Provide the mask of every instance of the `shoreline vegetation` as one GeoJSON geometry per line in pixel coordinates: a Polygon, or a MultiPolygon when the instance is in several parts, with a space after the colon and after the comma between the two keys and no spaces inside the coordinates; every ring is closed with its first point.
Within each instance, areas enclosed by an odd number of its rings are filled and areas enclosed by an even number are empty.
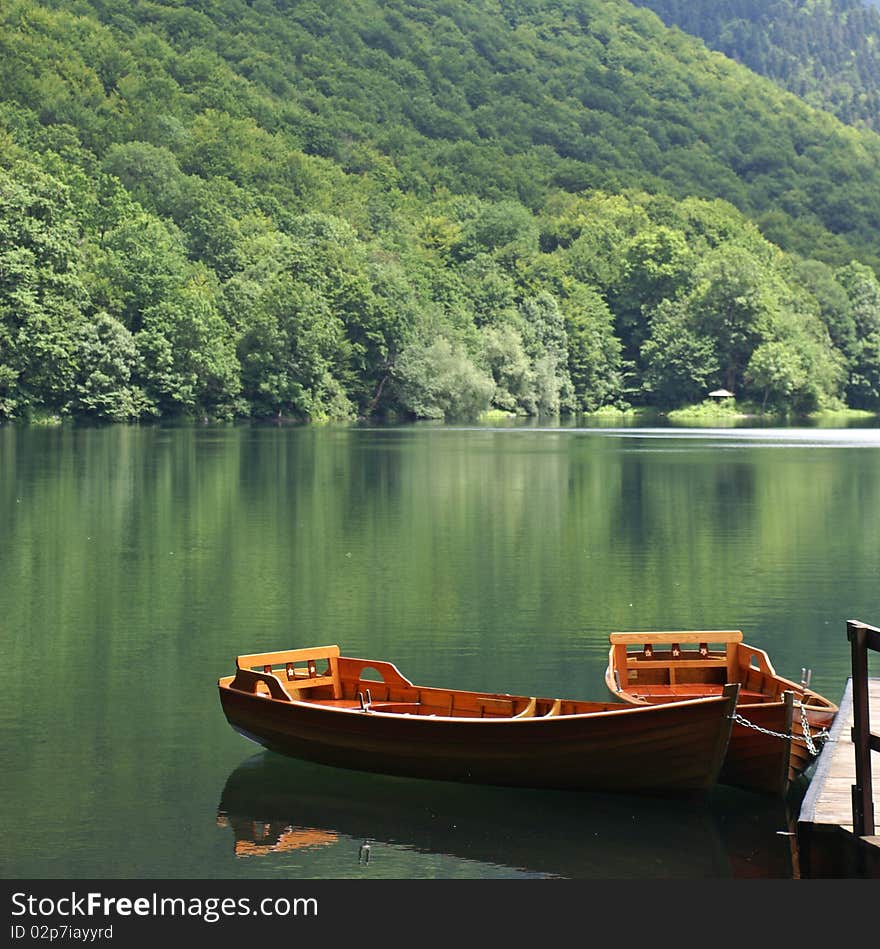
{"type": "Polygon", "coordinates": [[[842,424],[875,420],[880,424],[880,414],[871,411],[844,407],[824,409],[802,414],[778,411],[768,411],[752,404],[737,405],[732,399],[729,404],[719,404],[712,400],[708,399],[702,402],[667,411],[643,407],[626,410],[609,409],[585,414],[592,419],[648,422],[652,420],[664,419],[674,424],[715,426],[735,424],[752,421],[764,425],[790,426],[794,424],[838,422],[842,424]]]}
{"type": "MultiPolygon", "coordinates": [[[[591,422],[626,425],[639,424],[649,426],[653,423],[662,422],[692,426],[716,427],[722,425],[734,425],[745,422],[786,427],[799,424],[832,424],[836,422],[845,425],[849,423],[875,421],[880,425],[880,414],[871,411],[844,407],[824,409],[802,414],[762,410],[760,406],[747,403],[739,405],[732,399],[720,404],[710,398],[702,402],[667,411],[648,406],[622,408],[607,406],[592,412],[579,413],[576,418],[591,422]]],[[[495,409],[481,413],[477,420],[481,422],[502,421],[525,421],[527,417],[495,409]]]]}
{"type": "MultiPolygon", "coordinates": [[[[788,427],[799,425],[833,425],[837,423],[844,427],[851,423],[867,423],[872,420],[880,427],[880,413],[844,407],[824,409],[802,414],[763,410],[754,404],[736,404],[734,400],[720,404],[708,398],[702,402],[670,410],[663,410],[649,406],[624,407],[606,406],[594,411],[548,416],[532,416],[491,407],[470,419],[448,419],[452,423],[469,420],[478,424],[495,423],[604,423],[611,427],[637,425],[648,427],[670,423],[687,427],[730,427],[750,422],[763,426],[788,427]]],[[[219,425],[248,423],[252,424],[293,426],[346,424],[351,425],[369,422],[415,423],[420,422],[443,424],[446,420],[439,419],[421,420],[391,416],[381,419],[309,420],[287,416],[247,418],[218,418],[183,416],[167,418],[114,421],[43,413],[27,419],[0,419],[0,428],[15,425],[39,427],[128,424],[160,425],[166,424],[219,425]]]]}

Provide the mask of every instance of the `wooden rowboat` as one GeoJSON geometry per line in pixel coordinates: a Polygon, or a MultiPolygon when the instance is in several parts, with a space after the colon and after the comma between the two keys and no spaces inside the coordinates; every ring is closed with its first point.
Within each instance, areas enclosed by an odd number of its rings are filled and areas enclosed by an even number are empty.
{"type": "Polygon", "coordinates": [[[218,680],[222,708],[230,725],[244,736],[278,753],[333,766],[420,778],[538,788],[659,792],[704,792],[716,783],[729,741],[738,686],[721,689],[717,695],[637,708],[623,703],[603,703],[420,687],[407,680],[391,662],[342,657],[337,646],[238,656],[235,675],[218,680]]]}
{"type": "Polygon", "coordinates": [[[800,685],[777,674],[766,652],[743,643],[742,631],[720,631],[618,632],[610,634],[611,645],[605,679],[607,687],[616,698],[635,707],[656,707],[665,703],[721,694],[726,684],[738,683],[737,715],[719,782],[767,793],[785,794],[789,786],[810,764],[838,710],[835,704],[809,689],[807,677],[800,685]]]}

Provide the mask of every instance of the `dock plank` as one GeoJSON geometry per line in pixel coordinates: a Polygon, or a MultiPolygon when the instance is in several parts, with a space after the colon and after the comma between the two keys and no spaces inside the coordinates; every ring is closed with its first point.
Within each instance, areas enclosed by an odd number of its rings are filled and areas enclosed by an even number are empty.
{"type": "MultiPolygon", "coordinates": [[[[849,679],[828,739],[821,752],[813,776],[801,807],[798,823],[798,840],[800,864],[804,876],[847,876],[866,869],[880,865],[880,836],[857,839],[853,836],[852,787],[855,782],[855,753],[851,735],[854,718],[852,683],[849,679]]],[[[875,734],[880,732],[880,679],[868,679],[870,727],[875,734]]],[[[880,754],[872,753],[871,758],[875,820],[880,822],[880,754]]]]}

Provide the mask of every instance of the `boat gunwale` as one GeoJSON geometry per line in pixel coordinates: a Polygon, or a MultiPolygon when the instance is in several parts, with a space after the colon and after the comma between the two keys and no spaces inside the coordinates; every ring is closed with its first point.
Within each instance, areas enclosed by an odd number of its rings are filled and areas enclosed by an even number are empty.
{"type": "MultiPolygon", "coordinates": [[[[516,724],[520,726],[537,725],[552,726],[555,722],[603,718],[631,713],[643,713],[664,708],[692,707],[709,704],[727,704],[730,698],[723,694],[668,701],[656,704],[604,703],[596,701],[596,705],[610,705],[614,707],[567,714],[541,715],[522,717],[516,715],[483,717],[477,716],[454,716],[438,714],[423,715],[388,711],[376,709],[323,704],[318,700],[311,701],[292,698],[285,700],[277,699],[269,695],[250,692],[232,687],[230,682],[236,677],[229,676],[218,679],[218,688],[230,694],[273,704],[281,708],[300,707],[319,711],[323,713],[341,713],[361,716],[367,714],[379,715],[384,719],[429,722],[500,724],[516,724]]],[[[500,697],[512,700],[529,700],[528,696],[498,694],[439,688],[438,691],[447,691],[451,694],[490,698],[500,697]]],[[[552,702],[556,700],[542,698],[538,701],[552,702]]],[[[588,700],[562,699],[574,702],[588,700]]]]}

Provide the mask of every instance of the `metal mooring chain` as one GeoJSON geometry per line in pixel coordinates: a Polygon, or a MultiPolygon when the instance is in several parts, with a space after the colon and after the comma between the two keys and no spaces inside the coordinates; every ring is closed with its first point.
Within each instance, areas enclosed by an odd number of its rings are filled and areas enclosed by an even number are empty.
{"type": "MultiPolygon", "coordinates": [[[[819,753],[811,735],[804,703],[800,703],[801,707],[801,716],[803,733],[806,745],[808,750],[813,757],[816,757],[819,753]]],[[[825,740],[830,736],[827,730],[823,728],[815,737],[818,739],[825,740]]]]}
{"type": "MultiPolygon", "coordinates": [[[[792,733],[785,734],[764,728],[750,721],[738,712],[734,711],[732,718],[736,723],[770,736],[785,740],[793,737],[792,733]]],[[[815,757],[819,754],[819,750],[814,743],[807,718],[804,703],[799,703],[801,710],[801,720],[805,744],[811,756],[815,757]]],[[[818,740],[828,738],[828,732],[824,729],[815,736],[818,740]]]]}
{"type": "Polygon", "coordinates": [[[793,735],[778,732],[767,729],[752,722],[747,719],[738,712],[733,712],[732,719],[739,724],[757,731],[764,734],[782,739],[789,739],[793,735]]]}

